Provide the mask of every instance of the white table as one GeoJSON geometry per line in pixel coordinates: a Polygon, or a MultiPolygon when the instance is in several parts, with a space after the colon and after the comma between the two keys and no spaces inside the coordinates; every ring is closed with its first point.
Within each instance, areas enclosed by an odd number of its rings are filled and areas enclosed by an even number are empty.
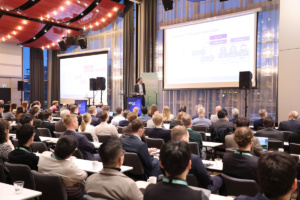
{"type": "Polygon", "coordinates": [[[0,183],[0,199],[3,200],[20,200],[31,199],[35,197],[41,196],[42,194],[41,192],[28,189],[23,188],[23,190],[21,194],[17,194],[16,195],[15,190],[13,185],[6,184],[4,183],[0,183]]]}
{"type": "Polygon", "coordinates": [[[223,145],[223,143],[211,142],[203,141],[203,146],[206,147],[215,147],[223,145]]]}
{"type": "Polygon", "coordinates": [[[289,142],[284,142],[284,146],[289,146],[289,142]]]}
{"type": "Polygon", "coordinates": [[[211,137],[211,133],[205,133],[206,137],[211,137]]]}
{"type": "MultiPolygon", "coordinates": [[[[43,142],[47,142],[51,143],[56,144],[59,138],[46,137],[40,136],[41,141],[43,142]]],[[[97,150],[101,145],[103,143],[96,142],[90,142],[93,143],[94,146],[97,150]]]]}
{"type": "Polygon", "coordinates": [[[216,165],[216,161],[202,160],[203,164],[211,164],[213,165],[209,166],[205,168],[212,171],[217,171],[219,172],[223,170],[223,162],[220,163],[220,166],[217,167],[216,165]]]}

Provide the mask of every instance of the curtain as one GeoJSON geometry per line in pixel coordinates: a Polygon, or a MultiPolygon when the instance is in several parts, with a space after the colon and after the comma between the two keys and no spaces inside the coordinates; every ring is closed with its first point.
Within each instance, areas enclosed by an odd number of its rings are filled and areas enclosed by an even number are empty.
{"type": "Polygon", "coordinates": [[[37,100],[41,102],[42,108],[44,107],[44,74],[43,55],[43,50],[41,49],[34,48],[30,48],[30,98],[31,102],[32,102],[37,100]]]}
{"type": "Polygon", "coordinates": [[[60,94],[59,95],[60,78],[59,60],[57,56],[58,51],[56,50],[52,50],[52,58],[51,56],[52,62],[52,68],[51,85],[51,95],[50,102],[53,102],[55,100],[59,100],[60,94]]]}

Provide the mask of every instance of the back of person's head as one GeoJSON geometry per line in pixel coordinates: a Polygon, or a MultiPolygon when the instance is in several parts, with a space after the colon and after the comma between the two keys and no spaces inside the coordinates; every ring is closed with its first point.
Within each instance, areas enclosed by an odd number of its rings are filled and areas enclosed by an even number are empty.
{"type": "Polygon", "coordinates": [[[78,106],[76,107],[79,108],[79,104],[75,102],[74,105],[78,106]]]}
{"type": "Polygon", "coordinates": [[[158,108],[156,104],[153,104],[150,108],[149,114],[150,116],[154,115],[155,112],[158,111],[158,108]]]}
{"type": "Polygon", "coordinates": [[[67,115],[63,118],[63,120],[66,127],[67,127],[71,126],[72,122],[78,121],[77,120],[77,116],[74,114],[69,114],[67,115]]]}
{"type": "Polygon", "coordinates": [[[250,144],[251,141],[253,137],[253,133],[249,127],[242,127],[237,129],[236,129],[234,133],[234,139],[236,143],[237,143],[239,147],[243,148],[250,144]]]}
{"type": "Polygon", "coordinates": [[[249,127],[250,123],[249,119],[244,117],[238,117],[236,120],[236,127],[249,127]]]}
{"type": "Polygon", "coordinates": [[[58,101],[56,100],[52,102],[52,105],[54,105],[58,104],[58,101]]]}
{"type": "Polygon", "coordinates": [[[19,119],[19,121],[21,124],[25,124],[30,123],[33,119],[33,115],[26,113],[22,115],[21,115],[19,119]]]}
{"type": "Polygon", "coordinates": [[[136,113],[137,115],[139,111],[139,108],[138,107],[134,107],[132,112],[136,113]]]}
{"type": "Polygon", "coordinates": [[[124,110],[123,112],[123,116],[126,120],[127,118],[127,117],[130,112],[129,110],[124,110]]]}
{"type": "Polygon", "coordinates": [[[182,105],[180,109],[180,111],[186,112],[186,106],[184,105],[182,105]]]}
{"type": "Polygon", "coordinates": [[[4,109],[4,104],[0,104],[0,108],[3,109],[4,109]]]}
{"type": "Polygon", "coordinates": [[[186,127],[178,125],[174,127],[171,132],[171,136],[172,140],[177,140],[179,141],[184,139],[188,139],[189,135],[189,134],[186,127]]]}
{"type": "Polygon", "coordinates": [[[91,122],[91,115],[88,113],[86,113],[82,115],[82,119],[80,129],[83,133],[86,129],[86,125],[91,122]]]}
{"type": "Polygon", "coordinates": [[[297,111],[291,111],[289,115],[290,118],[294,119],[298,119],[299,114],[298,113],[297,111]]]}
{"type": "Polygon", "coordinates": [[[232,114],[234,117],[238,117],[239,115],[239,110],[237,108],[233,108],[232,110],[232,114]]]}
{"type": "Polygon", "coordinates": [[[70,111],[66,109],[62,111],[61,110],[60,115],[61,119],[65,119],[63,118],[67,115],[70,115],[70,111]]]}
{"type": "Polygon", "coordinates": [[[182,116],[186,114],[186,113],[182,111],[180,112],[179,112],[177,116],[176,121],[181,121],[182,117],[182,116]]]}
{"type": "Polygon", "coordinates": [[[152,117],[153,122],[155,126],[160,126],[163,121],[163,119],[162,115],[157,112],[158,113],[155,113],[152,117]]]}
{"type": "Polygon", "coordinates": [[[4,113],[9,112],[10,112],[10,108],[11,108],[10,104],[4,104],[4,113]]]}
{"type": "Polygon", "coordinates": [[[70,105],[70,112],[75,113],[78,107],[74,104],[70,105]]]}
{"type": "Polygon", "coordinates": [[[12,103],[11,106],[11,110],[15,110],[17,108],[17,104],[16,103],[12,103]]]}
{"type": "Polygon", "coordinates": [[[134,120],[138,118],[138,117],[137,113],[133,112],[132,112],[128,114],[127,117],[127,118],[130,124],[133,120],[134,120]]]}
{"type": "Polygon", "coordinates": [[[40,103],[39,101],[34,101],[31,105],[32,108],[33,106],[38,105],[39,107],[40,103]]]}
{"type": "Polygon", "coordinates": [[[187,143],[183,141],[170,141],[164,145],[160,151],[160,158],[161,164],[166,172],[172,177],[174,177],[182,174],[187,168],[191,159],[191,150],[188,143],[187,143]]]}
{"type": "Polygon", "coordinates": [[[23,107],[27,109],[28,105],[28,102],[26,101],[25,100],[22,104],[23,107]]]}
{"type": "Polygon", "coordinates": [[[98,151],[101,158],[102,163],[103,161],[103,166],[108,167],[115,167],[118,163],[121,156],[123,156],[123,153],[122,144],[119,138],[111,138],[105,142],[100,146],[99,151],[98,151]]]}
{"type": "Polygon", "coordinates": [[[217,114],[221,109],[222,111],[222,107],[220,106],[216,106],[215,111],[217,114]]]}
{"type": "Polygon", "coordinates": [[[202,107],[198,107],[197,113],[203,115],[205,114],[205,108],[201,106],[202,107]]]}
{"type": "Polygon", "coordinates": [[[0,119],[0,144],[2,144],[6,142],[7,142],[7,135],[6,130],[8,129],[9,125],[9,124],[6,120],[2,119],[0,119]]]}
{"type": "Polygon", "coordinates": [[[52,110],[50,109],[44,109],[46,110],[42,111],[43,119],[46,120],[51,116],[52,116],[52,110]]]}
{"type": "Polygon", "coordinates": [[[102,109],[103,107],[103,103],[99,103],[98,106],[98,107],[102,109]]]}
{"type": "Polygon", "coordinates": [[[15,116],[18,117],[18,115],[22,114],[23,112],[24,114],[23,108],[24,107],[21,106],[17,107],[17,108],[15,116]]]}
{"type": "Polygon", "coordinates": [[[259,157],[257,173],[258,177],[258,181],[260,188],[261,193],[270,199],[278,199],[281,197],[294,190],[296,190],[297,186],[296,178],[297,174],[297,165],[295,159],[287,153],[280,152],[271,152],[263,154],[259,157]]]}
{"type": "Polygon", "coordinates": [[[259,112],[259,116],[262,118],[266,117],[267,113],[268,112],[264,109],[260,109],[259,112]]]}
{"type": "Polygon", "coordinates": [[[17,128],[16,132],[16,136],[17,136],[19,146],[23,146],[24,145],[30,140],[34,133],[34,130],[32,126],[28,123],[27,123],[17,128]]]}
{"type": "Polygon", "coordinates": [[[266,117],[265,119],[264,117],[263,124],[265,128],[273,128],[274,124],[274,119],[271,117],[266,117]]]}
{"type": "Polygon", "coordinates": [[[78,145],[77,139],[72,135],[63,135],[65,136],[61,136],[57,142],[54,151],[54,155],[59,158],[61,159],[65,159],[72,154],[73,154],[76,149],[78,145]]]}
{"type": "Polygon", "coordinates": [[[228,114],[226,109],[221,109],[220,112],[219,110],[217,115],[219,119],[223,119],[223,118],[227,117],[228,114]]]}
{"type": "Polygon", "coordinates": [[[99,114],[99,118],[101,122],[105,122],[107,120],[108,116],[107,112],[102,112],[99,114]]]}
{"type": "Polygon", "coordinates": [[[162,110],[163,121],[167,121],[170,120],[170,116],[171,112],[169,107],[168,106],[164,106],[163,111],[162,110]]]}
{"type": "Polygon", "coordinates": [[[134,120],[131,122],[131,129],[132,133],[137,133],[139,130],[144,128],[144,122],[138,119],[134,120]]]}
{"type": "Polygon", "coordinates": [[[190,126],[191,124],[192,119],[191,115],[187,114],[184,114],[181,119],[182,125],[186,127],[190,126]]]}
{"type": "Polygon", "coordinates": [[[88,111],[90,114],[94,114],[96,110],[96,107],[94,106],[90,106],[88,111]]]}
{"type": "Polygon", "coordinates": [[[35,107],[31,107],[29,111],[29,113],[33,116],[39,113],[40,112],[40,108],[37,106],[33,106],[35,107]]]}
{"type": "Polygon", "coordinates": [[[117,115],[120,115],[121,114],[123,110],[122,107],[117,107],[116,110],[117,115]]]}
{"type": "Polygon", "coordinates": [[[107,113],[110,109],[111,108],[107,105],[103,107],[103,111],[107,111],[107,113]]]}
{"type": "Polygon", "coordinates": [[[148,112],[148,108],[145,106],[141,108],[142,115],[143,113],[145,116],[148,112]]]}

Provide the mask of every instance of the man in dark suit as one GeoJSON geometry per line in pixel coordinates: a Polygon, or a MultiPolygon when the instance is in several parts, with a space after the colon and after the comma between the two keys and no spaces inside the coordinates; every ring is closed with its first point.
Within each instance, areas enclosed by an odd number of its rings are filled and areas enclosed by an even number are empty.
{"type": "Polygon", "coordinates": [[[283,143],[284,139],[284,135],[283,132],[279,131],[274,129],[275,123],[274,125],[274,121],[272,117],[266,117],[265,119],[264,117],[263,124],[265,129],[260,130],[254,135],[257,137],[268,137],[269,139],[282,141],[283,143]]]}
{"type": "Polygon", "coordinates": [[[188,185],[186,181],[186,177],[192,164],[191,161],[191,151],[188,144],[182,141],[172,141],[172,142],[165,144],[161,150],[160,155],[161,165],[164,169],[166,173],[166,177],[160,182],[156,184],[150,184],[146,189],[144,195],[144,200],[162,199],[169,200],[177,199],[181,199],[192,200],[190,199],[208,200],[208,197],[204,195],[203,191],[199,190],[194,190],[188,187],[188,185]]]}
{"type": "Polygon", "coordinates": [[[266,116],[267,118],[267,111],[265,109],[261,109],[260,111],[259,109],[259,113],[260,119],[254,121],[254,130],[258,130],[259,127],[263,127],[263,120],[266,116]]]}
{"type": "Polygon", "coordinates": [[[280,122],[278,130],[283,131],[288,131],[297,132],[300,127],[300,121],[296,120],[298,119],[298,112],[296,111],[291,111],[290,113],[287,121],[284,121],[280,122]]]}
{"type": "Polygon", "coordinates": [[[142,106],[145,106],[145,97],[144,97],[146,94],[145,84],[143,82],[142,84],[142,79],[140,76],[137,80],[137,83],[134,88],[134,92],[138,94],[137,95],[141,96],[142,98],[142,106]]]}
{"type": "Polygon", "coordinates": [[[129,125],[128,116],[130,112],[129,110],[124,110],[123,115],[123,117],[126,119],[124,120],[119,121],[119,125],[120,127],[124,127],[129,125]]]}
{"type": "Polygon", "coordinates": [[[158,177],[161,173],[159,162],[156,158],[152,158],[149,154],[153,151],[152,150],[148,151],[148,147],[145,143],[141,141],[141,139],[143,132],[144,124],[141,120],[135,119],[131,124],[132,135],[126,137],[122,137],[121,139],[124,151],[136,153],[139,157],[144,167],[145,172],[146,176],[154,176],[158,177]]]}
{"type": "Polygon", "coordinates": [[[100,161],[100,157],[99,154],[94,154],[94,145],[87,139],[85,135],[77,133],[75,130],[78,129],[78,120],[76,115],[72,114],[65,116],[64,121],[65,125],[67,128],[63,135],[73,135],[77,140],[78,144],[78,148],[81,152],[83,155],[84,159],[89,160],[96,160],[100,161]]]}
{"type": "Polygon", "coordinates": [[[96,126],[100,124],[100,120],[97,116],[96,118],[97,112],[97,110],[95,106],[90,106],[89,108],[89,112],[91,115],[91,117],[92,119],[90,124],[94,126],[96,126]]]}
{"type": "Polygon", "coordinates": [[[232,122],[228,121],[227,115],[228,115],[227,111],[225,109],[221,109],[223,110],[218,111],[217,117],[218,115],[219,120],[213,123],[212,122],[211,132],[211,136],[213,141],[221,142],[225,142],[225,136],[235,130],[235,126],[232,122]]]}
{"type": "Polygon", "coordinates": [[[154,122],[155,128],[149,130],[148,133],[149,138],[158,138],[163,139],[166,144],[170,139],[171,141],[171,132],[170,130],[162,129],[162,124],[163,122],[162,115],[158,112],[154,114],[152,118],[153,122],[154,122]]]}
{"type": "Polygon", "coordinates": [[[56,137],[54,133],[55,129],[55,124],[53,123],[51,123],[52,117],[52,112],[53,114],[52,110],[48,109],[46,109],[42,112],[43,116],[43,120],[41,124],[40,123],[40,128],[48,128],[52,136],[52,137],[56,137]]]}

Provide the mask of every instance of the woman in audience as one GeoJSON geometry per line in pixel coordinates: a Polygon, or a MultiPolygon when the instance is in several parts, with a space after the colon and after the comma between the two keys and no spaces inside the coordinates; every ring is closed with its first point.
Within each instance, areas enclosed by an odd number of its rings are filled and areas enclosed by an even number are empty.
{"type": "Polygon", "coordinates": [[[172,121],[170,120],[174,119],[174,115],[171,114],[170,109],[168,106],[164,106],[162,113],[163,119],[163,121],[172,121]]]}
{"type": "Polygon", "coordinates": [[[153,116],[156,111],[158,111],[158,108],[156,104],[154,104],[150,107],[149,114],[148,114],[151,118],[153,116]]]}
{"type": "Polygon", "coordinates": [[[134,107],[133,111],[132,112],[137,114],[139,118],[140,115],[138,114],[139,110],[139,108],[138,107],[134,107]]]}
{"type": "Polygon", "coordinates": [[[4,106],[4,110],[2,116],[3,119],[8,120],[12,120],[10,119],[14,118],[14,116],[12,112],[11,113],[11,108],[10,104],[5,104],[4,106]]]}
{"type": "Polygon", "coordinates": [[[19,108],[18,106],[15,114],[15,118],[17,119],[21,118],[19,117],[24,114],[23,109],[22,105],[21,107],[20,105],[19,108]]]}
{"type": "Polygon", "coordinates": [[[12,103],[11,106],[11,110],[14,115],[15,115],[17,108],[17,104],[16,103],[12,103]]]}
{"type": "Polygon", "coordinates": [[[24,101],[22,104],[23,108],[23,112],[26,113],[28,112],[28,106],[29,106],[27,101],[24,101]]]}
{"type": "Polygon", "coordinates": [[[181,120],[182,116],[186,113],[182,111],[178,113],[177,118],[171,121],[170,125],[170,129],[174,128],[176,125],[183,125],[181,124],[181,120]]]}
{"type": "Polygon", "coordinates": [[[78,132],[86,132],[91,133],[91,134],[93,138],[94,142],[98,142],[98,138],[96,134],[95,133],[95,127],[91,125],[90,124],[92,119],[90,114],[88,113],[84,113],[86,114],[82,115],[82,120],[81,124],[78,129],[78,132]]]}

